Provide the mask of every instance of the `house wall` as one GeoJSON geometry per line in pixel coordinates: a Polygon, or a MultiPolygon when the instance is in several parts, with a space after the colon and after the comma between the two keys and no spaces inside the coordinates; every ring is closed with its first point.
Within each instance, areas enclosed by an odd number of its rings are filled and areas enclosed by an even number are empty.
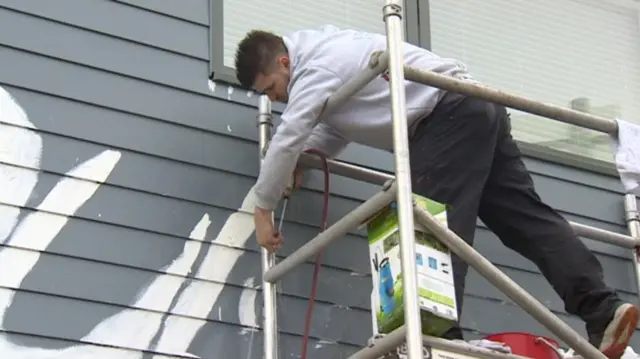
{"type": "MultiPolygon", "coordinates": [[[[59,0],[52,2],[0,1],[0,257],[0,357],[13,359],[156,358],[262,358],[260,274],[260,255],[254,239],[251,212],[254,201],[252,186],[258,171],[256,114],[257,96],[222,84],[208,85],[208,23],[207,0],[180,2],[141,0],[117,1],[89,0],[59,0]]],[[[370,335],[369,296],[371,288],[365,242],[361,235],[353,232],[326,250],[312,329],[310,358],[341,358],[361,347],[370,335]]],[[[542,197],[569,219],[624,233],[621,187],[617,179],[533,159],[527,160],[542,197]]],[[[463,321],[469,339],[499,331],[547,332],[473,271],[469,273],[463,321]]],[[[505,248],[479,223],[476,248],[576,329],[583,330],[577,319],[564,315],[561,301],[532,264],[505,248]]],[[[295,358],[299,353],[312,267],[309,262],[285,278],[280,287],[280,346],[282,358],[295,358]]],[[[284,230],[288,242],[280,255],[288,255],[319,231],[323,178],[315,171],[290,204],[284,230]]],[[[586,240],[606,268],[606,280],[632,301],[636,292],[628,253],[623,249],[586,240]]],[[[333,175],[330,223],[339,219],[376,191],[376,187],[333,175]]],[[[353,146],[341,158],[385,170],[391,170],[391,157],[376,151],[366,154],[363,147],[353,146]]]]}

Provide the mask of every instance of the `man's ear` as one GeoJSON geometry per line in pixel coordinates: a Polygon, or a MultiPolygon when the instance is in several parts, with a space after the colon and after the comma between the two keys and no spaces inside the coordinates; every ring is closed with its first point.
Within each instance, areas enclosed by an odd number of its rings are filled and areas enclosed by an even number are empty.
{"type": "Polygon", "coordinates": [[[290,62],[290,60],[288,56],[282,56],[279,58],[279,62],[283,67],[288,68],[289,68],[290,62]]]}

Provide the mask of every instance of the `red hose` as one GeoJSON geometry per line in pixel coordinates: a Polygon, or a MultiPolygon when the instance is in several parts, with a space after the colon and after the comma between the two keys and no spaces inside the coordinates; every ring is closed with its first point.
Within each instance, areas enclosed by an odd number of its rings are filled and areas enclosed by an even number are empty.
{"type": "MultiPolygon", "coordinates": [[[[320,268],[321,268],[322,252],[319,252],[316,257],[313,275],[311,291],[308,302],[307,310],[305,318],[305,324],[303,336],[301,359],[306,359],[310,328],[313,310],[315,302],[317,285],[318,285],[320,268]]],[[[329,203],[330,192],[329,177],[329,170],[327,161],[325,155],[319,151],[312,149],[305,151],[305,152],[317,155],[321,160],[324,174],[324,189],[323,204],[321,226],[321,231],[325,231],[327,227],[329,203]]]]}

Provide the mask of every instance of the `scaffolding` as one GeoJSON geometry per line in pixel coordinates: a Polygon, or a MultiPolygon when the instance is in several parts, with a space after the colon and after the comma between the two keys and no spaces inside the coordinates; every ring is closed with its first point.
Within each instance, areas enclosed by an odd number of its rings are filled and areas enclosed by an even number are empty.
{"type": "MultiPolygon", "coordinates": [[[[379,192],[276,265],[275,254],[262,249],[261,259],[263,278],[262,289],[264,305],[263,327],[265,359],[278,359],[278,337],[276,283],[285,275],[321,251],[332,242],[355,229],[382,208],[395,200],[399,217],[400,247],[404,291],[405,325],[384,336],[349,357],[349,359],[375,359],[386,355],[402,345],[406,345],[406,357],[410,359],[423,358],[423,346],[481,358],[515,359],[523,357],[504,354],[460,343],[422,335],[418,301],[414,238],[414,219],[424,225],[445,245],[529,314],[585,359],[607,359],[596,348],[453,232],[438,222],[431,214],[414,206],[412,196],[404,83],[405,79],[457,93],[490,101],[511,108],[611,135],[617,137],[617,125],[615,121],[573,110],[539,102],[477,84],[403,65],[402,13],[403,0],[387,0],[383,10],[387,39],[387,50],[372,53],[368,68],[343,86],[325,102],[323,114],[339,106],[373,79],[386,73],[389,77],[392,110],[395,171],[395,176],[335,160],[327,160],[331,173],[383,186],[379,192]]],[[[577,235],[631,249],[638,288],[640,293],[640,272],[637,249],[640,238],[640,216],[635,195],[627,194],[624,201],[627,225],[631,235],[623,235],[578,223],[569,222],[577,235]]],[[[267,96],[261,96],[259,102],[259,152],[261,163],[269,145],[272,125],[271,105],[267,96]]],[[[300,159],[301,163],[313,168],[321,169],[321,160],[303,153],[300,159]]]]}

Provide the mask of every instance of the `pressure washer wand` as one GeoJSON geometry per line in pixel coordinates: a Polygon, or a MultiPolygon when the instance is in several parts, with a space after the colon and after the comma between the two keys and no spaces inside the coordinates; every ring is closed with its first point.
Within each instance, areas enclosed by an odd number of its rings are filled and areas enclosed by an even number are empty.
{"type": "Polygon", "coordinates": [[[279,221],[278,228],[278,233],[282,233],[282,228],[290,195],[291,195],[295,187],[295,176],[293,173],[290,178],[289,182],[286,188],[287,193],[289,193],[284,196],[283,202],[282,209],[279,221]]]}
{"type": "Polygon", "coordinates": [[[278,227],[278,233],[282,233],[282,229],[286,212],[289,196],[285,196],[283,201],[282,210],[280,216],[278,227]]]}

